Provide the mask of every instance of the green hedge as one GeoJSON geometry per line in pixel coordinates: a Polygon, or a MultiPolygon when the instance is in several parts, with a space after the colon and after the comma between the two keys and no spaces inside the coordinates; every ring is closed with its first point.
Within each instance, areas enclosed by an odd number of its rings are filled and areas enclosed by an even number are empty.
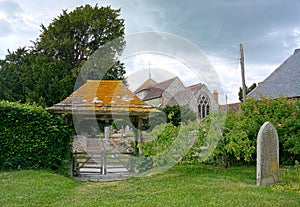
{"type": "Polygon", "coordinates": [[[72,129],[62,117],[51,114],[44,109],[36,106],[27,104],[23,105],[19,103],[12,103],[1,101],[0,104],[0,169],[4,170],[11,169],[23,169],[44,168],[54,170],[58,170],[63,166],[64,160],[69,160],[70,152],[70,143],[72,135],[72,129]]]}

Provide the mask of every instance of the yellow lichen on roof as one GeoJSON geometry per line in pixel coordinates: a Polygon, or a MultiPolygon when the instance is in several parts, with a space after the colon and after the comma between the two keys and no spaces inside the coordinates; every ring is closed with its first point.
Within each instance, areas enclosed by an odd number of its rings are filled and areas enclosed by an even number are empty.
{"type": "Polygon", "coordinates": [[[107,113],[112,112],[118,112],[122,111],[129,112],[139,112],[146,113],[157,112],[156,110],[149,106],[135,95],[125,86],[121,80],[88,80],[85,84],[75,91],[68,97],[66,99],[50,108],[50,109],[55,110],[71,110],[67,108],[73,107],[72,108],[77,108],[83,110],[87,110],[102,111],[107,113]]]}

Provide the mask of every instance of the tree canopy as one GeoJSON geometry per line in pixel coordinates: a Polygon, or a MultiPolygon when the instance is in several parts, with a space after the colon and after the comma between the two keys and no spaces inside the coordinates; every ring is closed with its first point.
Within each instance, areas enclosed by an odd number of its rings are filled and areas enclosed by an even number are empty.
{"type": "MultiPolygon", "coordinates": [[[[250,93],[252,90],[256,88],[257,84],[255,83],[254,83],[249,87],[246,86],[246,94],[250,93]]],[[[239,98],[240,101],[243,102],[243,91],[241,87],[240,86],[238,94],[239,98]]]]}
{"type": "Polygon", "coordinates": [[[101,61],[111,63],[104,65],[110,68],[98,67],[95,73],[95,69],[89,72],[84,79],[98,79],[101,71],[105,71],[100,78],[105,79],[124,79],[125,70],[123,64],[116,58],[116,54],[120,54],[125,44],[123,39],[124,33],[124,20],[120,18],[120,9],[115,10],[108,6],[104,7],[86,5],[81,6],[70,12],[65,10],[47,26],[41,25],[41,33],[37,39],[33,42],[33,46],[29,48],[20,48],[14,52],[9,52],[5,59],[0,61],[0,98],[5,100],[27,102],[34,102],[43,106],[50,106],[60,101],[71,93],[74,89],[74,85],[77,78],[82,67],[87,61],[99,48],[103,48],[107,44],[111,44],[106,51],[109,55],[104,56],[110,60],[101,61]]]}

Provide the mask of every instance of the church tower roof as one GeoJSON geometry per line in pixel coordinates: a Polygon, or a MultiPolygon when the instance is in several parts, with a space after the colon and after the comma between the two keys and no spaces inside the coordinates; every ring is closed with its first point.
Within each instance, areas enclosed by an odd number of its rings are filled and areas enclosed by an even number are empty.
{"type": "Polygon", "coordinates": [[[153,87],[158,84],[157,83],[157,82],[151,78],[148,79],[138,88],[134,91],[134,94],[139,93],[141,91],[152,88],[153,87]]]}

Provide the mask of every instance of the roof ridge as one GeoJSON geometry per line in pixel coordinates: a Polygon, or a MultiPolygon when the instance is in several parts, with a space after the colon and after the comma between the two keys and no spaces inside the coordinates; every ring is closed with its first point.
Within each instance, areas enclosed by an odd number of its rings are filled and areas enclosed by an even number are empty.
{"type": "Polygon", "coordinates": [[[187,88],[191,88],[199,86],[201,86],[201,87],[205,85],[206,84],[201,83],[197,83],[186,87],[187,88]]]}
{"type": "Polygon", "coordinates": [[[154,86],[149,85],[149,83],[151,80],[153,84],[156,85],[157,83],[154,79],[150,78],[149,78],[141,84],[134,92],[135,93],[137,93],[145,89],[147,89],[152,87],[154,86]]]}

